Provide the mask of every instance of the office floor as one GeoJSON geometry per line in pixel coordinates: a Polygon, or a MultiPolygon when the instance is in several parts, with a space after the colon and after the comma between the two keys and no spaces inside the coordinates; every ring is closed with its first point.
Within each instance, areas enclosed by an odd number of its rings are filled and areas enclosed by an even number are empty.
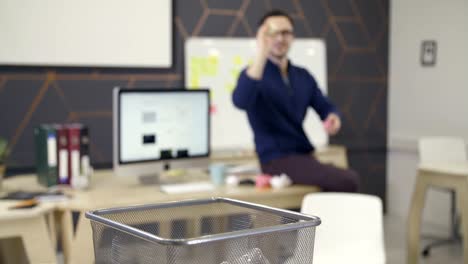
{"type": "MultiPolygon", "coordinates": [[[[384,218],[384,222],[385,242],[387,258],[387,264],[402,264],[406,263],[406,225],[405,220],[400,218],[386,215],[384,218]]],[[[463,263],[462,256],[462,249],[460,244],[454,245],[445,245],[432,249],[429,257],[420,260],[420,264],[452,264],[463,263]]],[[[447,231],[439,230],[434,226],[424,225],[422,229],[423,238],[421,244],[422,246],[426,245],[432,241],[429,237],[443,238],[448,236],[447,231]]]]}

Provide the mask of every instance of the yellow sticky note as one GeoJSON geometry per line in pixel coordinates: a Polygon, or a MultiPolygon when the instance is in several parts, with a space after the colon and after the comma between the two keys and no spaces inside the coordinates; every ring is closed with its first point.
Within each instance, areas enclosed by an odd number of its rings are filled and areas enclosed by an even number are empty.
{"type": "Polygon", "coordinates": [[[197,76],[201,71],[202,70],[201,68],[202,64],[201,59],[200,57],[191,57],[189,61],[189,70],[192,75],[196,74],[197,76]]]}
{"type": "Polygon", "coordinates": [[[214,90],[210,90],[210,101],[214,104],[213,102],[215,101],[214,98],[215,98],[215,94],[214,90]]]}
{"type": "Polygon", "coordinates": [[[225,85],[225,89],[230,93],[232,93],[233,92],[235,88],[235,84],[233,83],[226,83],[225,85]]]}
{"type": "Polygon", "coordinates": [[[241,71],[238,69],[232,69],[231,71],[231,75],[233,79],[237,81],[237,80],[239,76],[241,71]]]}
{"type": "Polygon", "coordinates": [[[198,74],[197,75],[193,74],[190,79],[189,85],[191,89],[195,89],[200,87],[200,82],[198,74]]]}
{"type": "Polygon", "coordinates": [[[243,62],[243,60],[241,56],[237,55],[235,56],[234,56],[233,60],[233,64],[237,66],[242,66],[243,62]]]}
{"type": "Polygon", "coordinates": [[[219,61],[219,57],[216,55],[212,55],[208,57],[208,60],[211,64],[216,65],[217,65],[219,61]]]}
{"type": "Polygon", "coordinates": [[[206,59],[201,57],[200,56],[198,63],[199,71],[200,75],[204,76],[205,74],[206,76],[206,59]]]}
{"type": "Polygon", "coordinates": [[[200,71],[201,75],[206,76],[211,76],[209,77],[216,76],[218,67],[218,57],[213,55],[212,56],[200,58],[200,71]]]}

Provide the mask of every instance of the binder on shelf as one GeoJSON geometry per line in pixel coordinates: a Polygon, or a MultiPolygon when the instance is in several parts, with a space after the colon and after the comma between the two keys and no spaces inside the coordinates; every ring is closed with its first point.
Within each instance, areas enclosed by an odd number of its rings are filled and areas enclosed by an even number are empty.
{"type": "Polygon", "coordinates": [[[70,184],[69,170],[68,143],[68,135],[66,126],[57,126],[57,149],[58,165],[57,163],[58,169],[58,184],[70,184]]]}
{"type": "Polygon", "coordinates": [[[80,124],[79,129],[80,142],[79,143],[79,154],[80,152],[79,161],[79,171],[77,175],[72,175],[72,188],[84,189],[88,188],[90,183],[90,177],[93,172],[90,162],[90,147],[89,130],[87,126],[80,124]]]}
{"type": "Polygon", "coordinates": [[[74,188],[86,188],[89,183],[89,177],[93,172],[90,162],[90,148],[89,129],[84,124],[76,123],[59,125],[57,124],[43,124],[34,129],[35,136],[37,169],[40,183],[46,186],[50,186],[58,184],[70,185],[74,188]]]}
{"type": "Polygon", "coordinates": [[[91,168],[90,159],[90,144],[89,131],[88,127],[83,125],[80,132],[80,175],[88,176],[91,172],[90,173],[91,168]]]}
{"type": "Polygon", "coordinates": [[[80,151],[80,132],[83,126],[80,124],[67,124],[66,127],[68,142],[68,147],[67,145],[68,151],[68,183],[73,187],[75,187],[74,181],[79,179],[80,173],[80,163],[81,158],[80,151]]]}
{"type": "Polygon", "coordinates": [[[38,126],[34,130],[36,162],[36,167],[38,178],[40,184],[48,187],[51,186],[56,185],[58,181],[57,172],[57,139],[56,126],[43,124],[38,126]]]}

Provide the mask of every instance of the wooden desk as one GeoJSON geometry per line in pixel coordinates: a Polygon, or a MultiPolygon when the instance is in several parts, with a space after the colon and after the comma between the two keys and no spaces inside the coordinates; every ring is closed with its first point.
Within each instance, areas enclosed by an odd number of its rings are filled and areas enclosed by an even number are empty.
{"type": "MultiPolygon", "coordinates": [[[[84,215],[87,210],[141,204],[147,204],[189,199],[207,198],[215,196],[232,198],[276,207],[281,208],[299,208],[303,198],[306,194],[319,191],[316,186],[293,186],[288,188],[276,190],[271,189],[261,190],[250,187],[239,187],[233,188],[223,187],[207,192],[175,194],[168,194],[160,192],[158,187],[154,185],[144,186],[140,184],[136,178],[122,178],[114,177],[111,170],[97,172],[92,179],[91,189],[84,191],[66,189],[65,191],[73,195],[73,199],[66,202],[55,203],[57,220],[60,225],[61,238],[63,245],[65,259],[67,263],[92,263],[94,258],[91,227],[84,215]],[[75,234],[73,232],[73,225],[72,212],[80,212],[75,234]]],[[[5,181],[5,188],[11,190],[20,189],[23,185],[31,189],[41,188],[36,182],[35,174],[11,178],[5,181]]]]}
{"type": "MultiPolygon", "coordinates": [[[[214,196],[231,198],[281,208],[299,208],[303,198],[306,194],[319,191],[316,186],[293,186],[283,189],[275,190],[271,189],[265,190],[259,190],[252,187],[238,187],[234,188],[222,187],[210,192],[187,193],[181,194],[167,194],[160,192],[157,186],[144,186],[139,183],[137,177],[125,178],[114,177],[111,170],[98,171],[92,176],[90,189],[85,191],[66,189],[66,191],[74,196],[71,201],[56,203],[56,221],[58,222],[66,263],[93,263],[94,255],[91,226],[84,214],[87,210],[142,204],[147,204],[189,199],[209,198],[214,196]],[[73,230],[72,212],[78,212],[79,216],[75,234],[73,230]]],[[[336,146],[331,146],[325,149],[317,150],[315,154],[318,160],[327,163],[331,163],[338,167],[347,168],[346,148],[336,146]]],[[[37,182],[35,174],[11,178],[4,182],[6,190],[34,190],[43,189],[37,182]]],[[[256,156],[252,153],[243,153],[242,155],[216,156],[211,160],[232,163],[256,162],[256,156]]]]}
{"type": "MultiPolygon", "coordinates": [[[[42,204],[30,209],[23,209],[9,210],[8,208],[17,203],[17,201],[5,201],[0,201],[0,239],[8,239],[17,238],[21,239],[25,251],[30,263],[56,263],[55,245],[55,233],[53,227],[54,223],[51,216],[54,206],[49,204],[42,204]]],[[[21,254],[23,250],[20,243],[2,243],[7,241],[0,242],[0,263],[20,263],[24,258],[21,254]]]]}
{"type": "MultiPolygon", "coordinates": [[[[348,161],[345,147],[337,145],[329,145],[329,146],[321,148],[316,149],[313,155],[321,162],[335,165],[336,167],[343,168],[348,168],[348,161]]],[[[228,162],[232,164],[238,163],[241,164],[247,162],[257,162],[257,157],[255,151],[249,151],[227,152],[220,152],[214,151],[213,156],[211,160],[215,162],[228,162]]]]}

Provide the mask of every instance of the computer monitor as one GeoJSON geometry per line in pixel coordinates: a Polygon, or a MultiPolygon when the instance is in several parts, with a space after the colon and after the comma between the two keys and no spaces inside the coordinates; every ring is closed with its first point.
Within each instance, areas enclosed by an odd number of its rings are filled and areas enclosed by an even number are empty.
{"type": "Polygon", "coordinates": [[[125,176],[155,179],[161,171],[170,168],[182,168],[207,166],[210,153],[210,103],[209,90],[159,89],[147,88],[143,89],[135,88],[130,89],[115,87],[113,91],[113,161],[114,173],[119,176],[125,176]]]}

